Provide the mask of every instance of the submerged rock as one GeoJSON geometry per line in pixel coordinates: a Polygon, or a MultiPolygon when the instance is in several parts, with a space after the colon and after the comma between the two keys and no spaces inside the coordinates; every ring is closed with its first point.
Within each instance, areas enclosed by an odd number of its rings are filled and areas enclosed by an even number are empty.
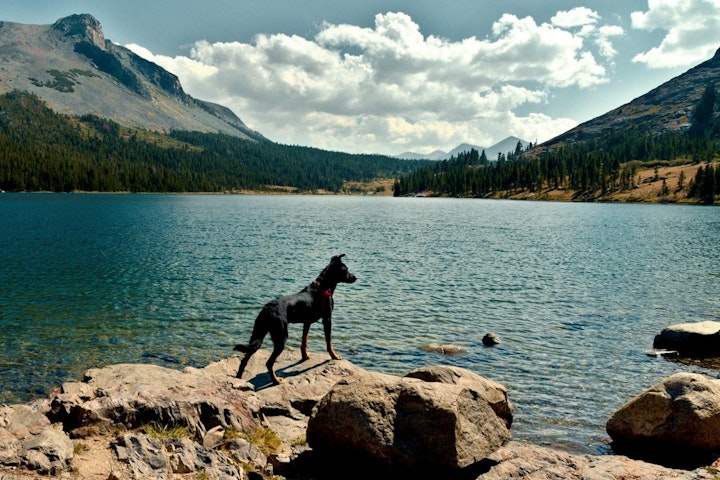
{"type": "Polygon", "coordinates": [[[434,352],[446,355],[455,355],[467,352],[465,348],[460,346],[449,344],[443,344],[432,343],[419,347],[421,351],[434,352]]]}

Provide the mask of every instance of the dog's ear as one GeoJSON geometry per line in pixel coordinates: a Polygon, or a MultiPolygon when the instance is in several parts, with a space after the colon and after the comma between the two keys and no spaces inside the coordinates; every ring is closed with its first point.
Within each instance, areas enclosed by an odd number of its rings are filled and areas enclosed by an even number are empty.
{"type": "Polygon", "coordinates": [[[331,257],[331,263],[337,262],[342,260],[341,259],[346,255],[344,253],[339,255],[331,257]]]}

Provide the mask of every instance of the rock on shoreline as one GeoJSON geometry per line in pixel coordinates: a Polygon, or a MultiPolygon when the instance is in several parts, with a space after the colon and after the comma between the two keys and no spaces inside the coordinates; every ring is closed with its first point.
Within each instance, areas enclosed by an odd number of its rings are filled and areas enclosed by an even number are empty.
{"type": "Polygon", "coordinates": [[[550,448],[509,441],[513,410],[503,386],[461,368],[431,367],[417,370],[404,378],[371,373],[347,361],[330,361],[325,353],[314,353],[309,361],[301,361],[299,350],[286,350],[276,365],[283,384],[272,387],[264,363],[270,353],[261,350],[252,358],[243,380],[234,378],[240,357],[232,356],[201,369],[187,368],[181,371],[151,365],[123,364],[88,370],[82,381],[65,383],[57,393],[27,405],[0,407],[0,480],[28,480],[41,475],[72,480],[189,479],[269,478],[274,474],[291,479],[358,478],[403,478],[403,468],[416,468],[415,474],[442,471],[442,478],[515,479],[583,479],[714,478],[707,470],[675,470],[615,455],[599,456],[575,455],[550,448]],[[373,431],[376,452],[366,445],[354,452],[385,460],[381,465],[345,462],[348,444],[373,431]],[[344,416],[348,405],[358,406],[355,421],[344,416]],[[269,441],[258,440],[258,432],[265,434],[269,441]],[[353,428],[358,435],[346,435],[353,428]]]}
{"type": "Polygon", "coordinates": [[[720,322],[712,321],[705,321],[701,322],[696,322],[672,325],[665,328],[654,338],[653,347],[656,349],[673,350],[678,352],[682,356],[691,357],[720,356],[720,322]]]}

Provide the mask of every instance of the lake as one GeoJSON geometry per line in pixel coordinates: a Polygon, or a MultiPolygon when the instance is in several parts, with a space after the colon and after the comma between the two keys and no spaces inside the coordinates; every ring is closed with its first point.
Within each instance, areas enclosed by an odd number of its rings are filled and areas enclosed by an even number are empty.
{"type": "MultiPolygon", "coordinates": [[[[345,262],[359,281],[336,289],[333,329],[335,349],[348,360],[372,370],[399,375],[428,364],[458,365],[505,385],[516,408],[513,438],[588,453],[609,452],[605,421],[626,401],[675,371],[704,371],[648,356],[654,336],[669,324],[720,319],[720,209],[695,206],[555,203],[490,200],[329,196],[284,196],[0,194],[0,403],[20,403],[44,395],[64,381],[79,379],[87,368],[122,362],[146,362],[172,367],[201,366],[233,354],[232,346],[248,341],[255,316],[267,300],[302,289],[317,276],[333,254],[347,253],[345,262]],[[463,355],[446,356],[418,349],[429,343],[451,343],[468,349],[463,355]],[[482,336],[493,331],[503,342],[494,347],[483,347],[482,336]]],[[[325,356],[321,324],[311,328],[310,349],[325,356]]],[[[289,347],[299,347],[301,328],[291,325],[289,347]]]]}

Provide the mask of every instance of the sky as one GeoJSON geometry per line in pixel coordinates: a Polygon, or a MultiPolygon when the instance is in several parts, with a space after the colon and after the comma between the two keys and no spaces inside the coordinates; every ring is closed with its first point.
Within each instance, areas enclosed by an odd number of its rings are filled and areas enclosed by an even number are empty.
{"type": "Polygon", "coordinates": [[[463,142],[488,147],[511,135],[533,143],[547,140],[626,103],[713,56],[720,45],[720,0],[379,0],[0,0],[0,20],[46,25],[73,13],[90,13],[100,21],[106,38],[156,63],[178,76],[187,94],[229,107],[249,126],[275,142],[356,153],[398,154],[409,151],[427,153],[437,150],[449,151],[463,142]]]}

